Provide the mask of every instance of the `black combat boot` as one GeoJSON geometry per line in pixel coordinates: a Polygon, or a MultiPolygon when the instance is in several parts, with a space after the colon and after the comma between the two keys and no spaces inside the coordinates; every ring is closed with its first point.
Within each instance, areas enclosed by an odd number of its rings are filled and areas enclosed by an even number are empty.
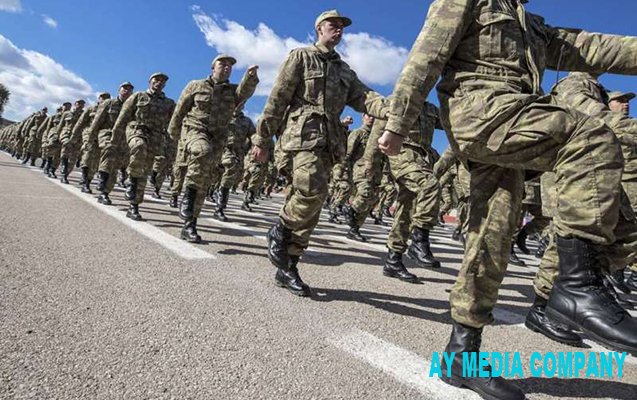
{"type": "Polygon", "coordinates": [[[559,274],[554,284],[546,309],[547,316],[552,319],[582,332],[596,342],[611,350],[637,355],[637,321],[620,306],[604,286],[602,275],[597,260],[597,254],[591,244],[576,238],[568,239],[556,236],[556,242],[559,259],[559,274]]]}
{"type": "Polygon", "coordinates": [[[100,192],[105,192],[109,177],[109,173],[102,171],[98,171],[98,181],[96,189],[100,192]]]}
{"type": "Polygon", "coordinates": [[[366,242],[367,240],[368,239],[361,234],[358,226],[352,226],[354,227],[350,227],[349,231],[347,232],[346,237],[350,239],[362,242],[366,242]]]}
{"type": "Polygon", "coordinates": [[[44,158],[42,158],[41,165],[40,164],[40,169],[44,169],[47,164],[47,160],[44,158]]]}
{"type": "Polygon", "coordinates": [[[192,219],[194,215],[195,202],[197,194],[197,190],[191,186],[187,186],[184,194],[181,201],[179,213],[179,216],[183,219],[187,221],[192,219]]]}
{"type": "Polygon", "coordinates": [[[51,166],[49,158],[45,158],[47,159],[43,159],[43,165],[41,166],[43,174],[44,174],[48,176],[49,174],[50,164],[51,166]]]}
{"type": "Polygon", "coordinates": [[[516,236],[515,241],[515,243],[520,250],[525,254],[530,254],[530,252],[526,245],[526,242],[528,234],[526,226],[522,227],[516,236]]]}
{"type": "Polygon", "coordinates": [[[408,257],[418,262],[419,265],[423,267],[437,268],[441,268],[440,262],[434,258],[430,248],[429,231],[423,228],[415,227],[411,236],[411,243],[408,249],[407,254],[408,257]]]}
{"type": "Polygon", "coordinates": [[[156,186],[155,185],[154,190],[152,194],[152,197],[156,199],[162,199],[160,192],[161,187],[156,186]]]}
{"type": "Polygon", "coordinates": [[[97,199],[98,203],[105,205],[111,205],[112,203],[112,202],[107,192],[101,192],[97,199]]]}
{"type": "Polygon", "coordinates": [[[38,157],[31,157],[30,161],[29,166],[34,167],[35,167],[36,158],[38,157]]]}
{"type": "Polygon", "coordinates": [[[393,217],[390,211],[390,207],[386,206],[384,206],[381,208],[381,212],[382,216],[389,218],[393,217]]]}
{"type": "Polygon", "coordinates": [[[133,204],[131,203],[127,212],[126,217],[127,217],[133,220],[138,221],[142,220],[142,218],[140,214],[139,213],[138,206],[137,204],[133,204]]]}
{"type": "Polygon", "coordinates": [[[508,263],[512,265],[519,266],[526,266],[526,263],[518,257],[514,250],[514,248],[513,244],[511,244],[511,248],[510,257],[508,263]]]}
{"type": "Polygon", "coordinates": [[[607,275],[607,278],[617,290],[619,290],[626,294],[630,294],[631,290],[625,283],[624,271],[623,269],[619,269],[607,275]]]}
{"type": "Polygon", "coordinates": [[[181,232],[181,239],[185,240],[192,243],[201,243],[201,236],[197,232],[196,226],[197,218],[194,218],[186,220],[181,232]]]}
{"type": "Polygon", "coordinates": [[[48,170],[48,175],[50,178],[57,179],[57,176],[55,172],[56,172],[56,168],[54,167],[50,167],[48,170]]]}
{"type": "Polygon", "coordinates": [[[292,233],[292,231],[284,226],[281,222],[278,222],[270,228],[267,233],[268,252],[268,256],[273,265],[280,269],[287,269],[290,261],[290,256],[288,252],[288,246],[292,233]]]}
{"type": "Polygon", "coordinates": [[[303,297],[309,297],[311,293],[310,287],[302,281],[298,271],[297,265],[300,257],[298,256],[289,256],[289,261],[286,268],[278,268],[275,277],[275,282],[277,286],[285,288],[294,294],[303,297]]]}
{"type": "MultiPolygon", "coordinates": [[[[637,271],[631,270],[631,272],[625,282],[626,286],[633,291],[637,291],[637,271]]],[[[629,269],[631,268],[626,268],[629,269]]]]}
{"type": "Polygon", "coordinates": [[[28,163],[30,159],[30,153],[26,153],[25,156],[22,161],[21,164],[25,164],[24,165],[28,163]]]}
{"type": "Polygon", "coordinates": [[[138,179],[140,178],[130,177],[128,186],[127,187],[125,193],[125,199],[129,201],[135,201],[137,197],[138,183],[138,179]]]}
{"type": "Polygon", "coordinates": [[[241,209],[245,211],[249,211],[251,212],[252,210],[250,206],[250,197],[251,191],[245,191],[244,194],[244,200],[241,206],[241,209]]]}
{"type": "Polygon", "coordinates": [[[61,182],[65,184],[69,184],[68,178],[69,170],[69,161],[67,157],[63,157],[61,160],[61,168],[60,172],[61,172],[60,182],[61,182]]]}
{"type": "Polygon", "coordinates": [[[389,250],[385,264],[383,270],[383,275],[390,277],[397,278],[403,281],[411,283],[418,283],[418,277],[407,270],[403,263],[402,258],[402,254],[391,250],[389,250]]]}
{"type": "Polygon", "coordinates": [[[169,202],[169,206],[172,208],[178,208],[178,195],[171,195],[171,198],[169,202]]]}
{"type": "MultiPolygon", "coordinates": [[[[447,376],[448,367],[446,361],[443,359],[441,368],[442,374],[441,380],[450,385],[461,388],[467,388],[475,392],[485,399],[502,400],[521,400],[525,399],[525,395],[517,386],[501,377],[467,377],[463,368],[463,353],[469,353],[468,356],[475,354],[477,365],[481,343],[482,328],[475,328],[463,325],[457,322],[453,321],[451,338],[445,350],[447,354],[455,353],[451,366],[451,376],[447,376]]],[[[486,365],[488,366],[482,370],[491,371],[491,365],[486,365]]],[[[471,368],[467,367],[465,372],[472,372],[471,368]]],[[[475,376],[479,375],[476,371],[475,376]]]]}
{"type": "Polygon", "coordinates": [[[82,179],[83,182],[81,191],[84,193],[92,194],[92,191],[90,187],[91,180],[88,175],[88,167],[84,166],[85,167],[81,167],[81,171],[82,179]]]}
{"type": "Polygon", "coordinates": [[[153,170],[151,173],[149,177],[149,184],[153,187],[155,187],[157,182],[157,178],[158,172],[153,170]]]}
{"type": "Polygon", "coordinates": [[[122,168],[120,170],[119,168],[118,179],[118,185],[123,188],[127,186],[126,185],[125,183],[128,176],[126,169],[122,168]]]}
{"type": "Polygon", "coordinates": [[[214,218],[220,221],[226,222],[229,219],[225,215],[224,210],[227,205],[229,194],[229,188],[220,187],[218,194],[218,198],[217,207],[214,214],[214,218]]]}
{"type": "Polygon", "coordinates": [[[549,244],[549,237],[547,236],[542,236],[539,241],[538,247],[534,255],[537,258],[542,258],[549,244]]]}
{"type": "Polygon", "coordinates": [[[582,340],[582,338],[566,326],[550,320],[546,315],[545,310],[548,300],[536,295],[535,300],[528,313],[525,322],[525,326],[532,331],[540,333],[552,340],[564,344],[570,345],[576,347],[586,347],[582,340]]]}
{"type": "Polygon", "coordinates": [[[341,222],[335,210],[332,210],[331,207],[328,211],[328,222],[336,224],[341,224],[341,222]]]}
{"type": "Polygon", "coordinates": [[[77,168],[80,168],[80,159],[78,159],[75,164],[76,169],[77,168]]]}

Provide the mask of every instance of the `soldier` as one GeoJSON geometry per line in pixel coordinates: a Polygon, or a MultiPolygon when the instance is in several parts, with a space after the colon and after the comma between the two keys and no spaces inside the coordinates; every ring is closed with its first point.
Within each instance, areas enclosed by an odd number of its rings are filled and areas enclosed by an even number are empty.
{"type": "Polygon", "coordinates": [[[224,211],[227,205],[229,194],[231,189],[243,170],[244,166],[244,159],[250,147],[250,138],[255,132],[255,127],[251,119],[243,113],[244,104],[240,103],[236,108],[228,127],[228,137],[222,157],[221,164],[223,168],[223,172],[220,180],[217,203],[217,207],[214,215],[216,219],[223,221],[227,221],[224,211]]]}
{"type": "MultiPolygon", "coordinates": [[[[622,176],[622,185],[628,197],[633,211],[637,211],[637,144],[622,141],[621,143],[625,164],[622,176]]],[[[608,93],[608,106],[612,112],[623,116],[628,117],[630,112],[630,107],[629,102],[636,96],[633,92],[625,93],[617,91],[608,93]]],[[[625,269],[632,271],[624,283],[624,272],[622,269],[615,271],[615,275],[611,274],[615,284],[620,288],[624,284],[622,289],[626,293],[633,291],[637,291],[637,264],[633,263],[625,269]]],[[[637,133],[633,130],[633,134],[637,133]]]]}
{"type": "MultiPolygon", "coordinates": [[[[597,253],[610,257],[625,257],[634,246],[626,233],[634,231],[634,226],[618,212],[623,164],[619,141],[604,123],[559,102],[554,96],[543,96],[541,84],[544,68],[631,74],[637,74],[637,62],[633,55],[637,48],[637,38],[607,35],[551,27],[541,18],[526,12],[522,0],[437,0],[431,6],[424,26],[413,47],[394,91],[387,129],[379,141],[380,148],[390,154],[396,154],[434,84],[441,78],[438,88],[442,121],[454,151],[469,168],[471,176],[469,229],[463,265],[450,297],[453,330],[446,352],[478,352],[483,326],[493,321],[492,311],[507,264],[510,247],[501,245],[512,238],[520,212],[525,170],[545,171],[554,169],[557,174],[559,207],[554,221],[560,273],[551,293],[546,310],[548,315],[587,333],[595,340],[614,350],[637,352],[637,322],[616,303],[602,284],[597,253]]],[[[454,377],[442,377],[449,384],[466,387],[493,398],[521,399],[525,396],[517,387],[502,378],[462,378],[462,359],[457,355],[450,365],[454,377]]]]}
{"type": "Polygon", "coordinates": [[[252,152],[259,161],[264,162],[269,157],[265,148],[282,126],[281,145],[282,151],[291,153],[293,178],[291,191],[280,213],[279,221],[268,231],[268,253],[271,261],[277,268],[276,283],[298,295],[307,296],[311,293],[298,274],[297,264],[319,219],[321,209],[327,195],[329,174],[332,166],[343,158],[346,148],[339,118],[346,105],[376,117],[383,117],[384,98],[364,85],[334,49],[341,40],[344,28],[351,24],[351,19],[341,16],[335,9],[321,13],[315,22],[317,41],[314,45],[293,50],[282,65],[257,127],[256,142],[252,152]]]}
{"type": "Polygon", "coordinates": [[[377,174],[371,179],[366,175],[365,162],[363,157],[368,140],[375,120],[373,116],[367,114],[363,114],[362,123],[361,127],[353,131],[348,135],[347,146],[347,150],[344,162],[351,174],[351,180],[353,183],[353,193],[351,197],[351,205],[346,206],[346,214],[350,228],[346,235],[347,238],[364,242],[368,240],[360,234],[360,229],[370,211],[373,204],[377,198],[377,189],[383,175],[377,174]]]}
{"type": "Polygon", "coordinates": [[[247,101],[253,94],[258,83],[257,66],[250,66],[239,85],[229,83],[233,65],[236,63],[236,58],[222,54],[216,57],[211,64],[212,74],[207,78],[190,82],[182,92],[169,126],[169,132],[173,139],[182,141],[182,158],[187,164],[184,182],[185,188],[178,215],[185,221],[181,234],[181,239],[197,243],[201,241],[196,229],[196,223],[212,179],[212,173],[219,161],[227,136],[228,125],[234,111],[238,105],[247,101]]]}
{"type": "Polygon", "coordinates": [[[165,96],[163,90],[168,79],[166,74],[160,72],[152,74],[149,80],[149,88],[145,91],[137,92],[130,96],[123,105],[112,130],[112,141],[118,143],[126,135],[130,156],[127,171],[129,182],[124,196],[130,203],[126,217],[136,221],[142,220],[138,207],[143,202],[145,186],[152,167],[154,158],[161,150],[163,143],[163,137],[175,105],[173,100],[165,96]]]}
{"type": "Polygon", "coordinates": [[[57,178],[55,172],[58,166],[59,166],[61,146],[60,139],[59,128],[62,122],[63,117],[66,113],[71,111],[72,104],[69,101],[62,104],[62,109],[55,115],[47,126],[47,130],[44,134],[46,137],[46,150],[47,164],[45,167],[44,171],[50,178],[57,178]]]}
{"type": "Polygon", "coordinates": [[[102,102],[111,98],[110,93],[104,92],[98,95],[97,103],[84,111],[75,125],[73,129],[73,135],[78,136],[81,134],[82,141],[80,166],[82,175],[80,184],[82,185],[81,191],[85,193],[92,193],[90,186],[91,181],[97,170],[99,159],[99,154],[98,141],[96,136],[90,136],[90,127],[99,106],[102,102]]]}
{"type": "Polygon", "coordinates": [[[122,159],[127,152],[126,147],[125,138],[122,136],[114,140],[112,134],[112,130],[123,106],[134,90],[134,86],[129,82],[124,82],[119,86],[118,95],[116,98],[103,101],[99,106],[87,133],[87,141],[93,143],[97,142],[97,148],[99,157],[98,174],[98,183],[96,188],[100,193],[97,200],[100,204],[109,205],[113,204],[108,194],[112,191],[115,184],[117,168],[123,163],[122,159]]]}
{"type": "Polygon", "coordinates": [[[79,156],[79,149],[81,137],[80,132],[76,132],[74,128],[83,111],[85,103],[84,99],[80,99],[75,102],[73,110],[65,112],[62,117],[58,130],[59,139],[61,144],[60,156],[61,162],[61,174],[60,181],[68,185],[68,176],[72,170],[79,156]]]}
{"type": "Polygon", "coordinates": [[[43,124],[47,117],[48,110],[46,106],[43,109],[36,113],[29,123],[25,128],[25,134],[27,138],[25,142],[25,156],[21,164],[25,164],[30,161],[30,166],[34,166],[40,146],[40,139],[37,134],[39,127],[43,124]]]}

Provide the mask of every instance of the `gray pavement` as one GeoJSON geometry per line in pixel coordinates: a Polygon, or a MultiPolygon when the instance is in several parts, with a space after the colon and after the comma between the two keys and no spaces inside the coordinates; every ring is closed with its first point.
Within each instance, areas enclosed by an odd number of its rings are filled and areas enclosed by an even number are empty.
{"type": "MultiPolygon", "coordinates": [[[[433,250],[443,263],[442,270],[419,269],[407,260],[407,267],[423,279],[419,286],[384,277],[381,270],[387,228],[366,224],[361,232],[372,240],[364,245],[344,238],[345,227],[327,224],[323,217],[300,268],[303,279],[315,289],[312,299],[298,298],[273,285],[274,270],[265,253],[265,232],[275,219],[283,197],[260,202],[253,214],[239,210],[241,195],[232,195],[227,213],[230,223],[213,221],[210,204],[198,224],[204,243],[190,246],[178,239],[181,221],[165,200],[148,199],[139,209],[145,220],[137,223],[123,218],[126,207],[122,188],[113,193],[113,207],[97,205],[95,196],[80,194],[76,172],[67,186],[45,177],[38,168],[24,167],[4,153],[0,155],[0,399],[17,399],[476,399],[473,393],[452,388],[428,376],[433,351],[443,352],[451,328],[447,297],[462,258],[462,247],[450,239],[451,226],[437,228],[432,234],[433,250]]],[[[495,325],[485,328],[482,351],[520,352],[524,361],[534,352],[578,351],[540,336],[521,326],[534,294],[531,285],[538,261],[531,256],[522,256],[528,267],[510,267],[502,287],[495,325]]],[[[637,399],[637,360],[631,357],[624,367],[624,378],[602,379],[532,378],[526,366],[524,378],[515,380],[533,399],[596,398],[637,399]]],[[[605,350],[597,345],[586,352],[605,350]]]]}

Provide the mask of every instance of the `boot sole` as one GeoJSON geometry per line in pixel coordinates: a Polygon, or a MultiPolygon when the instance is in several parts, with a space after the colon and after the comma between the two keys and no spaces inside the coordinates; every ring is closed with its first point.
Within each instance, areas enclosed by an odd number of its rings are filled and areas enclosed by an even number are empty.
{"type": "Polygon", "coordinates": [[[439,378],[444,382],[454,387],[459,388],[470,390],[474,392],[484,399],[489,400],[500,400],[500,397],[493,396],[468,384],[466,379],[461,378],[454,376],[450,377],[442,376],[439,378]]]}
{"type": "Polygon", "coordinates": [[[388,277],[397,279],[404,282],[411,283],[419,283],[418,278],[412,279],[408,279],[402,278],[395,274],[384,271],[383,270],[383,275],[388,277]]]}
{"type": "Polygon", "coordinates": [[[574,342],[558,338],[559,337],[549,335],[540,327],[537,324],[529,322],[528,320],[525,320],[525,326],[532,331],[541,334],[546,337],[556,342],[580,348],[587,348],[587,346],[581,341],[574,342]]]}
{"type": "Polygon", "coordinates": [[[438,269],[442,267],[440,262],[436,264],[430,263],[424,263],[420,261],[414,256],[413,256],[409,250],[408,250],[406,254],[407,257],[412,260],[417,262],[420,267],[430,268],[434,269],[438,269]]]}
{"type": "Polygon", "coordinates": [[[194,243],[198,244],[202,242],[201,238],[194,239],[190,239],[186,237],[182,236],[181,235],[181,239],[186,241],[190,243],[194,243]]]}
{"type": "Polygon", "coordinates": [[[287,289],[289,292],[299,297],[310,297],[310,292],[308,288],[308,291],[300,290],[302,291],[295,290],[291,288],[285,284],[275,279],[275,285],[281,288],[287,289]]]}
{"type": "Polygon", "coordinates": [[[580,330],[598,344],[610,350],[622,352],[626,352],[634,356],[637,356],[637,348],[632,348],[613,342],[601,337],[589,330],[580,326],[569,318],[558,311],[551,308],[547,307],[545,312],[548,317],[567,326],[572,329],[580,330]]]}

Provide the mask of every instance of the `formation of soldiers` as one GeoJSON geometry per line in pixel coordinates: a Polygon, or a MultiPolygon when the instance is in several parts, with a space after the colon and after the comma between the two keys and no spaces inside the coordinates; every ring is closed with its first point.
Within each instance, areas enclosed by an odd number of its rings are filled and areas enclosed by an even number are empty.
{"type": "Polygon", "coordinates": [[[550,27],[541,17],[526,12],[522,0],[435,0],[391,96],[387,99],[363,84],[335,50],[351,20],[334,10],[324,12],[315,20],[316,44],[291,51],[284,61],[257,126],[241,111],[258,84],[257,66],[249,67],[238,86],[229,82],[235,59],[225,54],[214,58],[210,77],[189,82],[176,103],[162,93],[169,76],[159,73],[151,75],[148,90],[133,93],[132,83],[122,83],[116,98],[101,94],[96,105],[84,110],[84,100],[64,104],[50,117],[45,109],[0,132],[1,148],[32,165],[41,157],[43,171],[54,179],[58,168],[63,183],[77,161],[82,173],[82,191],[91,193],[91,179],[97,174],[98,201],[107,206],[116,181],[126,185],[127,217],[138,221],[146,183],[150,181],[156,198],[165,179],[170,179],[170,203],[184,221],[181,238],[198,243],[197,221],[207,196],[215,201],[215,217],[224,221],[229,194],[240,185],[245,196],[242,208],[248,211],[257,196],[285,186],[286,197],[277,222],[268,231],[267,253],[276,270],[275,283],[295,294],[309,297],[312,289],[301,279],[298,266],[324,207],[331,223],[348,223],[350,240],[366,241],[359,229],[371,214],[376,224],[384,224],[383,217],[393,216],[383,274],[410,283],[418,279],[403,266],[403,253],[430,269],[442,266],[432,252],[428,233],[454,208],[459,218],[453,236],[466,247],[463,263],[450,297],[453,328],[446,351],[458,353],[450,367],[454,376],[442,378],[449,384],[468,388],[489,399],[523,399],[523,391],[502,378],[465,378],[460,352],[479,352],[483,327],[493,321],[492,313],[508,262],[522,264],[513,251],[515,245],[527,255],[526,239],[533,236],[540,243],[536,255],[542,258],[534,283],[536,296],[527,316],[526,327],[562,344],[583,346],[582,333],[607,348],[637,355],[637,322],[624,309],[632,305],[615,292],[637,291],[637,267],[634,263],[637,246],[637,122],[628,116],[628,104],[635,94],[609,91],[597,81],[601,73],[637,74],[637,38],[550,27]],[[573,71],[546,95],[540,86],[545,68],[573,71]],[[431,147],[435,128],[445,130],[451,145],[441,156],[431,147]],[[340,119],[346,105],[363,114],[361,127],[350,132],[351,118],[340,119]],[[437,81],[440,109],[425,100],[437,81]]]}

